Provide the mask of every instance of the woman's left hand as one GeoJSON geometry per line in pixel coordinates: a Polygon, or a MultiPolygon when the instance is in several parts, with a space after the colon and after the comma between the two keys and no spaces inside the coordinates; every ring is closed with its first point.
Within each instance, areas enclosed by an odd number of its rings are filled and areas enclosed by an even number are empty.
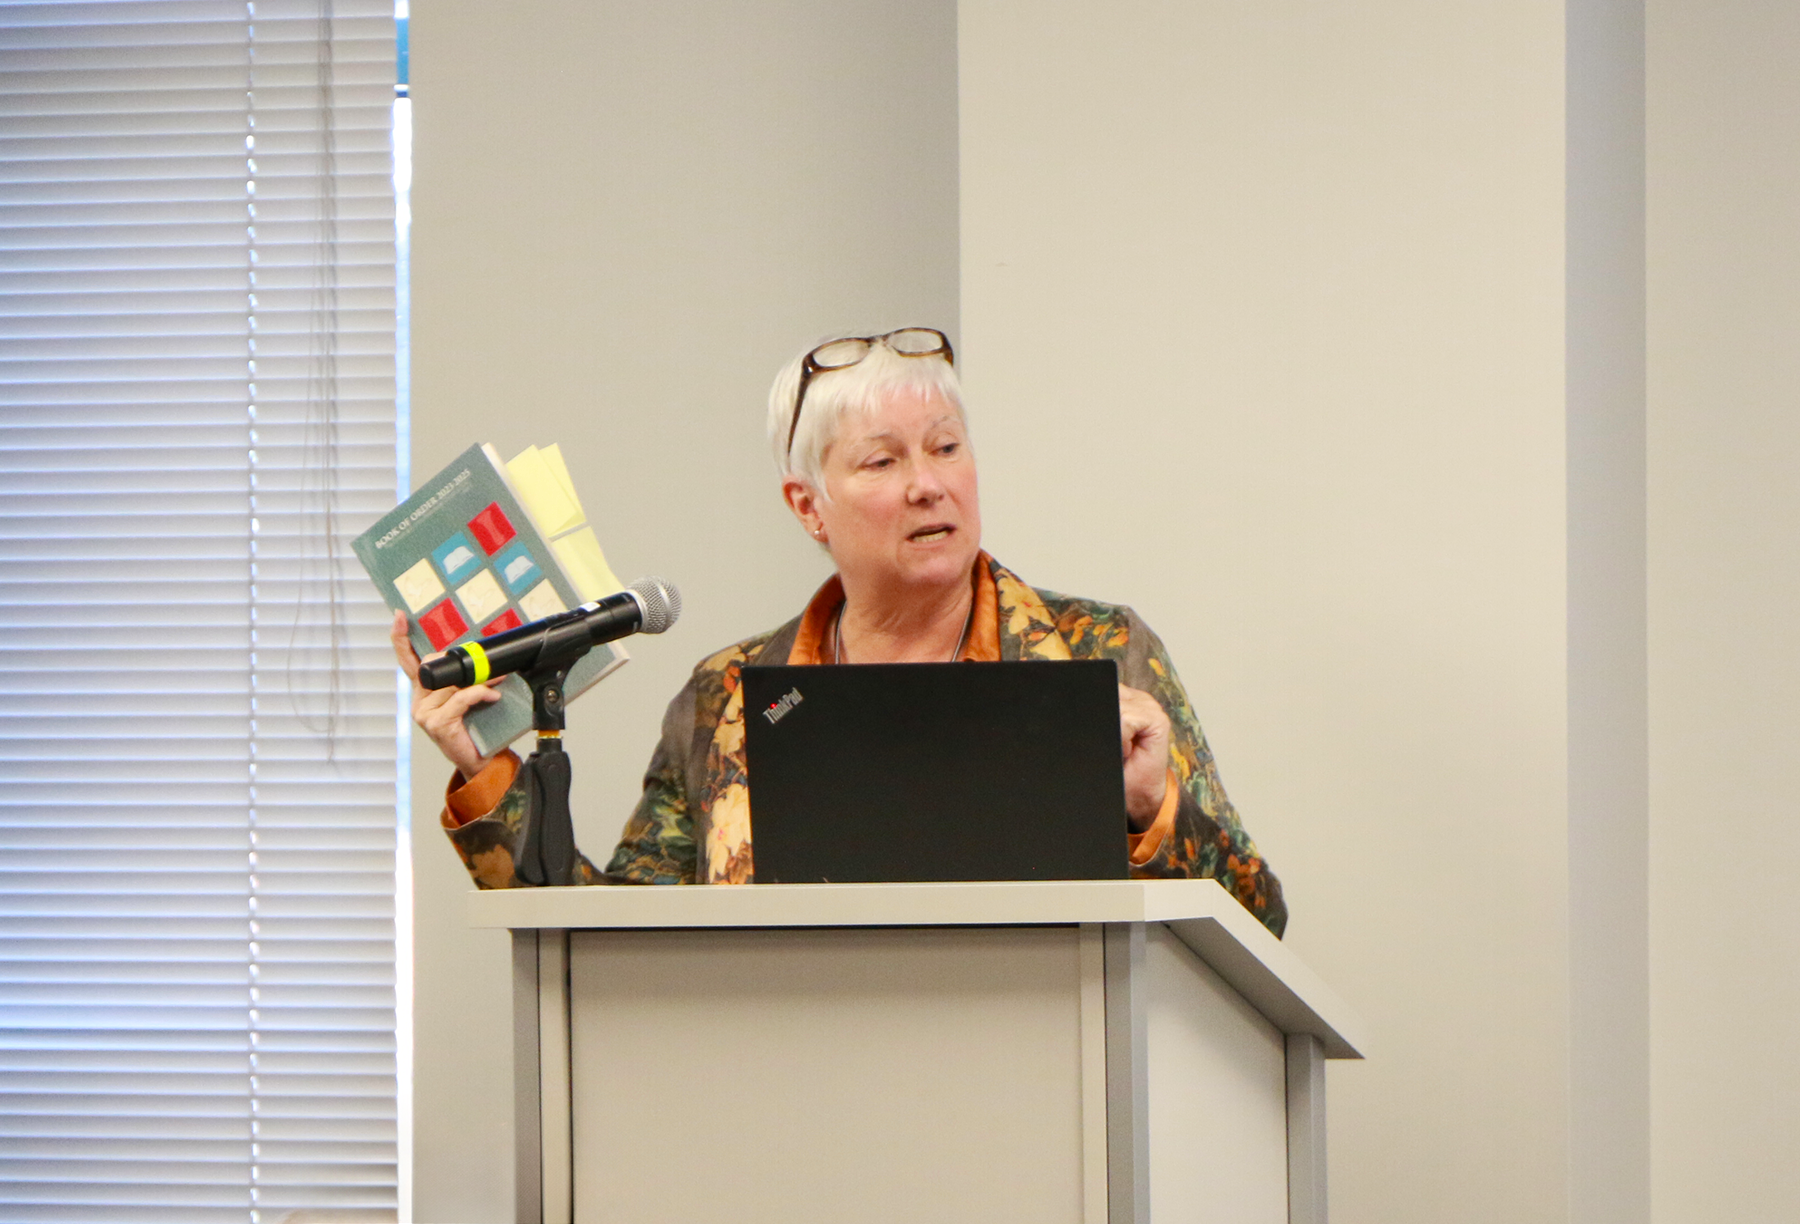
{"type": "Polygon", "coordinates": [[[1155,698],[1143,691],[1120,685],[1120,716],[1126,807],[1133,828],[1140,831],[1148,827],[1162,806],[1169,781],[1171,725],[1167,714],[1155,698]]]}

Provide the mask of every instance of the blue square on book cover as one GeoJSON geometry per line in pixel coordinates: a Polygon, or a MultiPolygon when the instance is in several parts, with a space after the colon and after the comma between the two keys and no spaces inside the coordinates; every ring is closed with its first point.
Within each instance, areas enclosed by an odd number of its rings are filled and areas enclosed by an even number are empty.
{"type": "Polygon", "coordinates": [[[516,543],[496,557],[494,563],[508,589],[516,595],[541,579],[543,573],[522,541],[516,543]]]}
{"type": "Polygon", "coordinates": [[[433,559],[448,583],[457,584],[471,576],[481,567],[482,557],[475,549],[464,532],[458,530],[431,552],[433,559]]]}

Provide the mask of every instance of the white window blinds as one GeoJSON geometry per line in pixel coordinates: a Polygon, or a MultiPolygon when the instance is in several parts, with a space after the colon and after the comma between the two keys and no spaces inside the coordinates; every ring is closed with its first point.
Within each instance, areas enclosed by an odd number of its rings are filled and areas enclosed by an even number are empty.
{"type": "Polygon", "coordinates": [[[0,924],[0,1220],[279,1221],[298,1208],[394,1208],[396,1127],[394,1014],[395,690],[382,610],[344,544],[394,501],[394,214],[390,133],[395,48],[392,0],[0,3],[0,568],[0,924]]]}

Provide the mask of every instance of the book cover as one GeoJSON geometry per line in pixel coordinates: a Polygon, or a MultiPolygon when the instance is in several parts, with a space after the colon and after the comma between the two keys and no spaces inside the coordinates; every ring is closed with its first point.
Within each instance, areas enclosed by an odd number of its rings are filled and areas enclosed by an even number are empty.
{"type": "MultiPolygon", "coordinates": [[[[422,657],[559,612],[619,589],[584,523],[578,505],[558,507],[560,527],[583,539],[578,552],[587,567],[576,579],[565,568],[556,544],[526,507],[528,500],[543,501],[544,488],[535,485],[523,499],[491,446],[474,445],[353,542],[354,551],[390,609],[407,613],[414,647],[422,657]]],[[[488,756],[532,729],[530,688],[518,675],[510,675],[499,683],[502,700],[472,710],[464,721],[478,750],[488,756]]],[[[572,700],[629,657],[617,643],[598,645],[571,669],[565,689],[572,700]]],[[[551,478],[555,486],[566,485],[566,469],[551,478]]],[[[573,502],[573,487],[562,489],[573,502]]]]}

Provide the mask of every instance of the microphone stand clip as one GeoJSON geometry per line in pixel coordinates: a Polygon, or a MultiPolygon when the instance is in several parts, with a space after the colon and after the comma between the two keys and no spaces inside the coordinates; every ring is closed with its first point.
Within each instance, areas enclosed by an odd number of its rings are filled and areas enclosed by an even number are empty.
{"type": "Polygon", "coordinates": [[[521,779],[526,789],[527,801],[515,875],[522,883],[533,886],[581,884],[569,804],[571,765],[561,740],[565,724],[566,695],[564,687],[570,668],[593,647],[584,629],[574,633],[558,634],[553,630],[547,635],[544,649],[533,669],[519,673],[531,688],[533,699],[533,725],[537,735],[535,749],[521,767],[521,779]]]}

